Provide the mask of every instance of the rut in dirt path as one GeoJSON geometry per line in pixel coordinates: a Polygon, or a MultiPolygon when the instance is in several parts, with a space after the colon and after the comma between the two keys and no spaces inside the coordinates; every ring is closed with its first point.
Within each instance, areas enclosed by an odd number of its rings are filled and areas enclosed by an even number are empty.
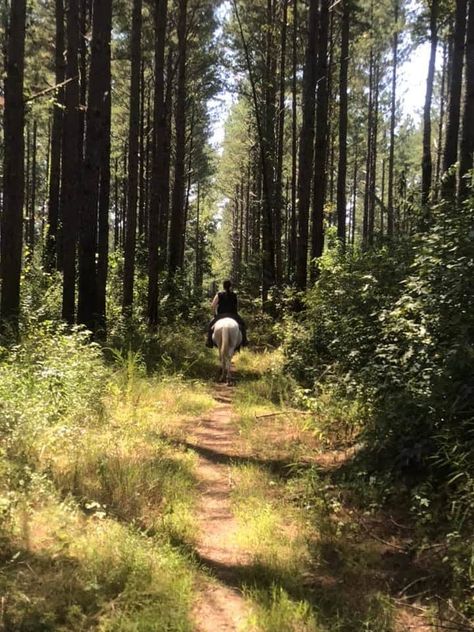
{"type": "Polygon", "coordinates": [[[197,472],[201,497],[198,504],[197,515],[199,534],[196,550],[203,565],[209,569],[216,580],[203,579],[199,588],[199,593],[194,612],[197,632],[227,632],[239,630],[248,613],[246,605],[239,588],[239,578],[238,569],[246,566],[249,562],[248,556],[238,546],[236,540],[237,524],[232,514],[230,496],[231,490],[230,463],[235,454],[238,438],[238,432],[232,420],[232,408],[230,390],[227,386],[217,386],[214,393],[217,405],[193,433],[192,446],[199,456],[197,472]]]}

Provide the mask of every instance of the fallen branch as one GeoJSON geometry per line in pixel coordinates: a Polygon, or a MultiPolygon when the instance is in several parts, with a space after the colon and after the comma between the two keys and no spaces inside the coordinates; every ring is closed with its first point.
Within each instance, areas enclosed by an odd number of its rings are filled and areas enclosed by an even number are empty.
{"type": "Polygon", "coordinates": [[[262,415],[256,415],[255,418],[258,419],[277,416],[286,415],[310,415],[315,414],[309,411],[294,411],[288,410],[290,411],[283,411],[271,413],[267,413],[262,415]]]}
{"type": "Polygon", "coordinates": [[[371,537],[382,544],[395,549],[401,552],[407,556],[408,552],[404,547],[394,544],[385,540],[381,538],[370,530],[361,520],[356,519],[356,521],[370,537],[371,537]]]}
{"type": "Polygon", "coordinates": [[[435,598],[440,601],[444,602],[447,606],[455,615],[463,620],[470,627],[465,629],[474,630],[474,625],[463,613],[459,611],[453,606],[452,602],[447,600],[443,598],[436,594],[435,598]]]}
{"type": "Polygon", "coordinates": [[[411,582],[407,585],[398,593],[399,597],[402,597],[407,591],[410,588],[416,584],[422,581],[429,579],[434,576],[430,575],[432,576],[427,576],[418,578],[411,582]]]}
{"type": "Polygon", "coordinates": [[[78,76],[67,79],[61,83],[55,85],[44,90],[29,97],[25,99],[25,103],[27,103],[46,95],[56,90],[65,86],[69,83],[78,79],[78,76]]]}
{"type": "Polygon", "coordinates": [[[401,524],[396,521],[395,520],[392,516],[389,516],[390,521],[398,528],[405,530],[413,530],[413,527],[408,526],[404,525],[401,524]]]}

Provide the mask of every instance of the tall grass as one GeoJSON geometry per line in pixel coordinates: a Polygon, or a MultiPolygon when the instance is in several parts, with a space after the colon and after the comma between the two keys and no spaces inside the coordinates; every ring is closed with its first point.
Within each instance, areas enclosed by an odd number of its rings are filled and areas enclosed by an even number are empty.
{"type": "Polygon", "coordinates": [[[138,351],[114,352],[112,362],[105,363],[102,350],[80,330],[67,331],[46,323],[25,336],[21,344],[2,355],[0,362],[0,518],[0,554],[5,562],[0,578],[0,593],[5,596],[0,617],[0,628],[19,631],[58,630],[157,630],[184,631],[192,629],[190,614],[195,567],[187,553],[195,538],[194,502],[196,497],[194,468],[196,456],[172,440],[185,435],[195,419],[214,404],[203,383],[184,380],[179,371],[170,377],[147,376],[144,357],[138,351]]]}

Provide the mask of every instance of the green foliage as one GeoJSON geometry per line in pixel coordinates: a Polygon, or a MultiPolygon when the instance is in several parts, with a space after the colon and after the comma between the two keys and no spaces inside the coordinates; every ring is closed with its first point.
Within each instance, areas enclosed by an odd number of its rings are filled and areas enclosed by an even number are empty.
{"type": "Polygon", "coordinates": [[[184,382],[180,376],[148,378],[142,353],[132,350],[110,352],[113,360],[106,365],[101,348],[91,341],[87,332],[46,321],[40,322],[32,316],[27,326],[24,322],[22,344],[0,351],[0,554],[5,563],[0,574],[0,593],[9,596],[2,611],[2,624],[10,630],[166,630],[184,632],[191,629],[190,616],[194,569],[184,550],[194,542],[195,455],[175,447],[166,436],[180,433],[180,425],[207,411],[214,403],[202,384],[184,382]]]}
{"type": "Polygon", "coordinates": [[[429,534],[447,537],[445,561],[464,607],[472,570],[471,534],[474,521],[474,408],[473,404],[474,284],[474,203],[472,199],[459,208],[444,204],[432,209],[432,224],[429,232],[415,237],[412,242],[373,252],[344,254],[334,251],[325,255],[319,281],[306,297],[306,310],[299,319],[289,318],[285,326],[286,368],[305,386],[298,398],[314,411],[318,417],[317,432],[327,437],[354,441],[354,430],[362,447],[357,457],[358,469],[374,474],[390,496],[402,481],[408,497],[406,502],[419,528],[420,542],[429,534]]]}
{"type": "Polygon", "coordinates": [[[38,443],[37,439],[44,430],[60,423],[64,433],[79,421],[83,424],[100,414],[107,371],[103,363],[100,348],[89,341],[89,335],[81,329],[73,329],[69,334],[65,328],[49,322],[39,323],[25,334],[21,344],[4,353],[0,366],[0,433],[3,439],[7,458],[17,458],[25,465],[33,465],[44,446],[38,443]]]}
{"type": "Polygon", "coordinates": [[[384,438],[379,443],[390,445],[390,438],[395,437],[400,464],[415,464],[433,467],[441,472],[462,465],[462,458],[454,451],[448,450],[432,459],[440,446],[452,444],[469,451],[471,428],[474,418],[474,410],[472,406],[472,383],[474,316],[474,243],[472,229],[474,218],[474,207],[466,204],[460,211],[443,207],[436,209],[436,222],[429,234],[423,237],[416,251],[416,255],[408,277],[403,283],[403,292],[396,302],[378,315],[382,329],[373,364],[366,373],[383,416],[375,426],[384,438]]]}
{"type": "Polygon", "coordinates": [[[381,325],[378,316],[379,311],[387,307],[400,291],[397,281],[402,279],[407,270],[410,252],[408,247],[402,244],[395,251],[384,249],[372,252],[350,251],[344,254],[336,250],[327,252],[321,263],[321,273],[318,282],[304,297],[306,309],[302,318],[290,318],[286,324],[285,346],[288,369],[308,387],[312,387],[323,378],[326,382],[332,376],[343,376],[348,386],[352,385],[354,378],[372,358],[380,336],[381,325]]]}

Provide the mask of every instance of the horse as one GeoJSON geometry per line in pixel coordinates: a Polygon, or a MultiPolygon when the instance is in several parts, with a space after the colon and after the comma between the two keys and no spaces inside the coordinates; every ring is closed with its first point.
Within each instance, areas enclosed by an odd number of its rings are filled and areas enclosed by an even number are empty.
{"type": "Polygon", "coordinates": [[[226,317],[217,321],[213,329],[213,341],[217,346],[219,350],[219,356],[221,364],[221,373],[220,380],[231,385],[231,361],[237,347],[241,346],[242,340],[242,335],[238,324],[232,317],[226,317]]]}

